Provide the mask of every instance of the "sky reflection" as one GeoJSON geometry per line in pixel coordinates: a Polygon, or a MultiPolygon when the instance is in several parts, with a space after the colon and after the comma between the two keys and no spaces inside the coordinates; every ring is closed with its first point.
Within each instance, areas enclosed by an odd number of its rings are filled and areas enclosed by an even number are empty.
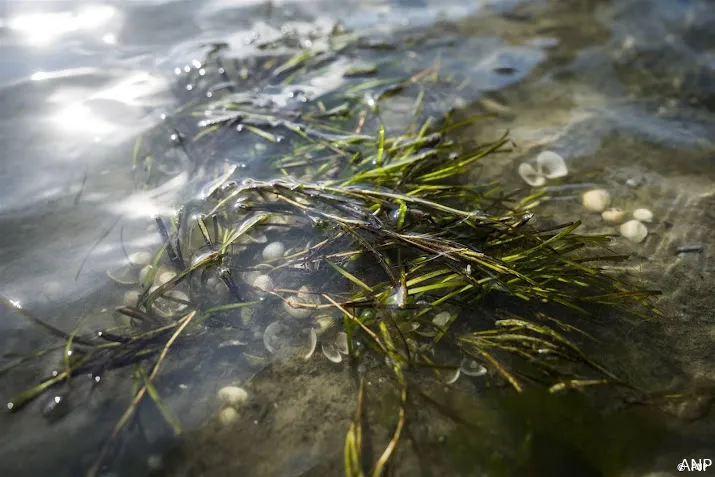
{"type": "Polygon", "coordinates": [[[108,22],[116,16],[117,12],[116,8],[108,5],[89,5],[73,11],[55,12],[35,12],[17,15],[11,18],[8,25],[11,29],[22,35],[27,42],[36,46],[47,46],[62,36],[73,32],[98,30],[106,26],[108,22]]]}

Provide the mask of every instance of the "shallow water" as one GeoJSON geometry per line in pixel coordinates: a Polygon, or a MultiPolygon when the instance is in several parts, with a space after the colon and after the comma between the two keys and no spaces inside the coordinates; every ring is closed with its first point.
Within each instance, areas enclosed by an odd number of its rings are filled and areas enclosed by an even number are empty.
{"type": "MultiPolygon", "coordinates": [[[[547,148],[565,156],[570,175],[551,184],[551,192],[536,211],[561,221],[582,218],[585,232],[611,232],[597,214],[586,213],[578,202],[581,190],[596,186],[610,189],[615,205],[627,210],[646,206],[656,214],[645,243],[634,245],[617,239],[612,248],[632,254],[631,260],[618,266],[635,280],[665,291],[659,303],[666,317],[649,324],[603,331],[598,357],[646,388],[677,390],[712,389],[715,382],[715,318],[712,311],[713,231],[715,224],[715,7],[707,1],[379,1],[359,2],[139,1],[90,6],[42,1],[42,16],[29,17],[33,2],[2,2],[0,33],[0,141],[3,153],[0,165],[0,282],[3,294],[64,329],[72,329],[78,317],[92,312],[89,329],[103,329],[115,322],[111,311],[125,292],[105,276],[124,259],[124,251],[156,250],[161,243],[150,216],[169,211],[202,185],[178,146],[159,161],[162,181],[142,190],[142,176],[131,168],[135,138],[167,120],[163,117],[194,94],[186,89],[186,72],[212,42],[226,42],[238,58],[258,54],[251,44],[253,31],[268,39],[285,24],[329,28],[337,18],[350,28],[386,38],[427,31],[430,41],[413,48],[420,56],[386,56],[413,72],[439,61],[444,72],[462,86],[458,92],[437,88],[432,99],[437,110],[455,106],[495,116],[474,126],[466,138],[495,139],[508,129],[517,146],[513,153],[489,160],[474,176],[500,176],[507,184],[522,187],[517,165],[547,148]],[[699,253],[677,253],[684,246],[703,248],[699,253]]],[[[706,399],[687,403],[668,415],[654,410],[613,411],[605,416],[578,398],[554,399],[535,393],[516,400],[487,394],[477,410],[459,400],[479,385],[460,380],[461,386],[441,398],[483,425],[477,430],[425,412],[412,430],[416,447],[399,458],[396,475],[475,475],[617,475],[672,475],[683,458],[715,458],[712,412],[706,399]],[[437,440],[442,451],[417,448],[437,440]],[[486,445],[481,436],[489,435],[495,444],[486,445]]],[[[215,413],[215,389],[224,383],[249,381],[255,370],[229,352],[173,364],[162,383],[175,397],[172,403],[188,431],[187,447],[165,457],[166,475],[226,475],[235,471],[257,475],[339,475],[343,437],[354,408],[354,389],[345,387],[350,371],[323,363],[278,367],[255,383],[251,392],[266,399],[246,409],[240,429],[218,430],[205,422],[215,413]]],[[[50,424],[41,415],[39,401],[24,412],[0,417],[0,475],[80,475],[92,462],[96,446],[108,433],[130,396],[128,373],[119,373],[92,390],[79,383],[80,404],[64,419],[50,424]]],[[[121,439],[110,460],[118,465],[106,475],[146,475],[147,457],[175,447],[159,417],[149,410],[141,431],[121,439]]],[[[7,360],[55,342],[4,307],[0,311],[0,345],[7,360]]],[[[51,360],[5,380],[0,393],[3,402],[61,365],[51,360]]],[[[388,125],[404,122],[404,109],[397,101],[386,111],[388,125]]],[[[314,83],[327,90],[341,86],[329,77],[314,83]]],[[[238,158],[242,148],[221,151],[238,158]]],[[[171,145],[171,128],[166,129],[166,144],[171,145]]],[[[260,166],[245,173],[261,174],[260,166]]]]}

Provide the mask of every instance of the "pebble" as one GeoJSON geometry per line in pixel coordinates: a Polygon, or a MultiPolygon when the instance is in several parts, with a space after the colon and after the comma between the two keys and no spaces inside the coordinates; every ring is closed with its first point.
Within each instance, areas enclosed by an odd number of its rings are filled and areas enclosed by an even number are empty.
{"type": "Polygon", "coordinates": [[[604,210],[601,214],[602,218],[606,223],[613,224],[619,224],[624,221],[625,216],[625,212],[618,208],[611,208],[604,210]]]}
{"type": "Polygon", "coordinates": [[[234,423],[238,420],[239,416],[238,412],[234,408],[230,407],[226,407],[220,411],[218,415],[218,419],[221,424],[226,426],[230,425],[234,423]]]}
{"type": "Polygon", "coordinates": [[[243,404],[248,400],[248,393],[243,388],[236,386],[225,386],[219,390],[217,394],[219,399],[224,406],[234,407],[238,407],[243,404]]]}
{"type": "Polygon", "coordinates": [[[634,219],[627,222],[621,225],[619,229],[621,235],[632,242],[636,243],[640,243],[645,239],[648,234],[648,231],[646,227],[643,223],[639,221],[634,219]]]}
{"type": "Polygon", "coordinates": [[[272,242],[265,246],[263,250],[262,255],[265,260],[273,260],[278,259],[282,257],[285,251],[285,245],[281,242],[272,242]]]}
{"type": "Polygon", "coordinates": [[[654,216],[652,212],[648,209],[644,208],[640,208],[633,211],[633,218],[641,222],[645,222],[648,223],[653,221],[654,216]]]}
{"type": "Polygon", "coordinates": [[[583,194],[582,199],[583,206],[588,210],[594,212],[602,212],[611,204],[611,197],[609,192],[604,189],[593,189],[583,194]]]}

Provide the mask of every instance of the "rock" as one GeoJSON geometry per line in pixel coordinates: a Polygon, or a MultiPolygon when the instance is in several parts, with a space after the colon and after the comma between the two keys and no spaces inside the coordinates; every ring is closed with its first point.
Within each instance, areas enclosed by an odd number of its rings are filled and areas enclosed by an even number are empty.
{"type": "Polygon", "coordinates": [[[263,250],[262,255],[265,260],[274,260],[278,259],[282,257],[285,251],[285,245],[281,242],[272,242],[265,246],[263,250]]]}

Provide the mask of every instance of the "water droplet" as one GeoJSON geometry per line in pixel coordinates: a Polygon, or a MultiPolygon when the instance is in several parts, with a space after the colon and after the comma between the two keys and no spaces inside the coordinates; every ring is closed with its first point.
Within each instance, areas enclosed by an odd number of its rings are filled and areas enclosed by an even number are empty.
{"type": "Polygon", "coordinates": [[[187,86],[186,84],[186,88],[189,92],[190,91],[193,89],[193,85],[189,84],[187,86]]]}
{"type": "Polygon", "coordinates": [[[191,69],[189,65],[185,65],[187,66],[184,66],[184,71],[188,73],[188,71],[189,73],[191,69]]]}
{"type": "Polygon", "coordinates": [[[200,68],[202,69],[199,69],[199,74],[200,76],[204,76],[206,72],[204,68],[200,68]]]}
{"type": "Polygon", "coordinates": [[[180,75],[182,71],[179,67],[175,68],[174,72],[176,75],[180,75]]]}

